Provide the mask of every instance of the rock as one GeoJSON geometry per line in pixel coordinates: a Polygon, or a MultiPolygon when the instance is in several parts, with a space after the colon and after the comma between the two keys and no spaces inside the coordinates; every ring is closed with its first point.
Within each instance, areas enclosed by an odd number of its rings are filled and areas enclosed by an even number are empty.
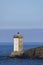
{"type": "Polygon", "coordinates": [[[30,49],[24,52],[24,55],[28,57],[29,58],[43,58],[43,46],[39,47],[36,48],[30,49]]]}
{"type": "Polygon", "coordinates": [[[19,58],[39,58],[43,59],[43,46],[40,47],[29,49],[25,51],[21,54],[17,53],[17,54],[14,52],[9,55],[9,57],[13,57],[14,59],[14,57],[19,58]]]}
{"type": "Polygon", "coordinates": [[[23,52],[12,52],[8,57],[12,58],[16,57],[14,58],[21,57],[23,54],[23,52]]]}

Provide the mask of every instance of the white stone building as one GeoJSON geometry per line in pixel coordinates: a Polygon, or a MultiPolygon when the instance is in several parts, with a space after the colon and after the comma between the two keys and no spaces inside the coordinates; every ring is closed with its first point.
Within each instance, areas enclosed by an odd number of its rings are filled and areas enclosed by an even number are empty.
{"type": "Polygon", "coordinates": [[[13,40],[14,38],[14,52],[18,53],[22,53],[23,51],[23,36],[18,32],[15,36],[14,34],[13,40]]]}

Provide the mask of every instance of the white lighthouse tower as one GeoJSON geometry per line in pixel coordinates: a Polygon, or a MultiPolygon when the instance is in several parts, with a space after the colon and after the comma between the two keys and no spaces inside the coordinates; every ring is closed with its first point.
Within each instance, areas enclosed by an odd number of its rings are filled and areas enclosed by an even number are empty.
{"type": "Polygon", "coordinates": [[[14,38],[14,52],[18,54],[23,52],[23,37],[19,32],[15,35],[14,34],[13,40],[14,38]]]}

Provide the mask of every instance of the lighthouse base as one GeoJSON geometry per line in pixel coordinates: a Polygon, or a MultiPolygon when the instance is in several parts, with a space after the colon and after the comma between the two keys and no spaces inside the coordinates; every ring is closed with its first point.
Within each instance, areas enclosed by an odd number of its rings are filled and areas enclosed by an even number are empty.
{"type": "Polygon", "coordinates": [[[19,51],[16,51],[12,52],[9,56],[9,57],[13,57],[22,55],[23,53],[23,51],[19,52],[21,51],[17,52],[19,51]]]}

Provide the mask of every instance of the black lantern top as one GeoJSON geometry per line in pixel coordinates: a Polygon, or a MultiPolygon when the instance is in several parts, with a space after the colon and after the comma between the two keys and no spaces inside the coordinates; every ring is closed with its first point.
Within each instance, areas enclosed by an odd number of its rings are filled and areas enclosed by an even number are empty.
{"type": "Polygon", "coordinates": [[[23,38],[23,37],[18,31],[16,35],[15,34],[13,38],[23,38]]]}

